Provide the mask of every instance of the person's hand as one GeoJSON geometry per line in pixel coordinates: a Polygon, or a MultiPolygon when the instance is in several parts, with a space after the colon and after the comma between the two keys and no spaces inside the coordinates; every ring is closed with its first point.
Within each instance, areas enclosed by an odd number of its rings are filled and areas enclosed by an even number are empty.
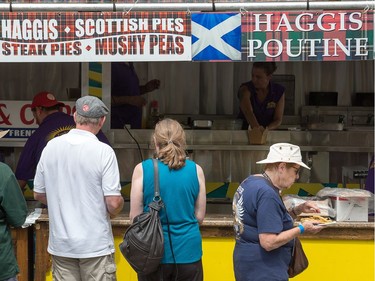
{"type": "Polygon", "coordinates": [[[265,129],[263,126],[257,126],[259,127],[255,127],[251,128],[251,130],[258,131],[261,133],[263,133],[265,129]]]}
{"type": "Polygon", "coordinates": [[[156,90],[154,89],[159,89],[160,85],[160,80],[156,79],[154,79],[149,81],[145,84],[145,86],[146,92],[150,92],[156,90]]]}
{"type": "Polygon", "coordinates": [[[320,210],[317,206],[315,202],[311,201],[307,201],[299,206],[298,205],[299,213],[320,213],[320,210]]]}
{"type": "Polygon", "coordinates": [[[302,223],[302,224],[304,228],[304,233],[315,234],[319,232],[326,227],[323,227],[325,226],[314,224],[313,222],[309,221],[306,221],[302,223]]]}

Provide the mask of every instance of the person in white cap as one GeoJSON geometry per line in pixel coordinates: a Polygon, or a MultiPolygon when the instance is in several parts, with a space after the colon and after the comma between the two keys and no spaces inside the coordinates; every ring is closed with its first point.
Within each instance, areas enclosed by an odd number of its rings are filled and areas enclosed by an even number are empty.
{"type": "MultiPolygon", "coordinates": [[[[19,268],[17,264],[10,228],[10,226],[15,227],[21,227],[25,221],[27,216],[27,207],[25,199],[20,189],[16,178],[10,167],[4,163],[0,162],[0,280],[5,281],[17,281],[17,275],[19,272],[19,268]]],[[[0,131],[0,138],[2,138],[9,130],[4,131],[0,131]]]]}
{"type": "Polygon", "coordinates": [[[116,280],[116,266],[114,260],[114,240],[110,221],[110,217],[114,217],[122,210],[124,201],[121,195],[121,190],[118,164],[114,150],[108,145],[99,141],[96,135],[102,127],[109,111],[101,100],[92,96],[86,96],[77,100],[74,118],[77,127],[65,134],[49,141],[43,151],[38,165],[34,182],[34,198],[48,206],[49,224],[49,234],[48,251],[52,256],[52,272],[55,281],[70,280],[95,280],[99,281],[110,280],[116,280]]]}
{"type": "Polygon", "coordinates": [[[321,212],[313,203],[309,201],[288,212],[280,196],[281,191],[288,189],[299,177],[300,167],[310,169],[302,160],[299,146],[287,143],[278,143],[271,146],[267,158],[256,163],[265,165],[263,174],[251,175],[242,182],[234,195],[233,202],[234,227],[236,238],[236,242],[233,255],[235,277],[237,281],[279,281],[288,280],[288,267],[290,262],[294,238],[304,233],[316,234],[324,227],[315,225],[308,221],[295,227],[291,215],[295,217],[302,212],[321,212]]]}

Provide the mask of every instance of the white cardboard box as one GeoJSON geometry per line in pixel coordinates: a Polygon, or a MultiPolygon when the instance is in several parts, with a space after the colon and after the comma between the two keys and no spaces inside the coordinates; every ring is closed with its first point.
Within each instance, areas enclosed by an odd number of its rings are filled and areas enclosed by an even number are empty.
{"type": "Polygon", "coordinates": [[[332,204],[336,212],[336,221],[363,221],[368,222],[368,207],[369,197],[331,197],[332,204]]]}

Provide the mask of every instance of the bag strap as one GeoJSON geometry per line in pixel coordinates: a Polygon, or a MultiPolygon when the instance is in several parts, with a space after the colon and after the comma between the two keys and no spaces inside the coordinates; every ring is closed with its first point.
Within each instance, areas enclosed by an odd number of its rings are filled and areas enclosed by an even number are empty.
{"type": "MultiPolygon", "coordinates": [[[[281,195],[279,194],[280,199],[286,211],[286,213],[291,219],[293,223],[294,221],[294,220],[290,215],[287,208],[286,208],[285,204],[281,195]]],[[[264,172],[263,171],[262,175],[266,181],[270,183],[273,187],[274,189],[274,186],[271,180],[268,175],[264,172]]],[[[293,257],[295,253],[296,241],[297,238],[298,240],[298,237],[294,237],[296,238],[293,238],[292,256],[293,257]]]]}
{"type": "Polygon", "coordinates": [[[159,181],[158,164],[158,160],[154,158],[153,158],[154,174],[154,201],[160,201],[161,199],[160,194],[159,181]]]}
{"type": "Polygon", "coordinates": [[[296,236],[293,240],[292,256],[293,258],[295,254],[296,243],[296,239],[298,239],[296,236]]]}
{"type": "MultiPolygon", "coordinates": [[[[159,179],[158,166],[158,160],[154,158],[153,157],[154,173],[154,201],[162,201],[161,197],[160,196],[159,179]]],[[[171,238],[169,222],[166,207],[164,203],[163,204],[163,205],[165,212],[167,223],[168,232],[169,242],[174,263],[176,266],[176,262],[173,249],[172,242],[172,238],[171,238]]],[[[178,273],[177,266],[176,267],[176,271],[178,275],[178,273]]]]}

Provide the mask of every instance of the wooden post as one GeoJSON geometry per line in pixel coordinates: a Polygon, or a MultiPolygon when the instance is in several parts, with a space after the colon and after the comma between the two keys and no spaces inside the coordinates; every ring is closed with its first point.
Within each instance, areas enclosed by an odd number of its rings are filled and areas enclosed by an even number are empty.
{"type": "Polygon", "coordinates": [[[38,222],[35,226],[36,243],[35,252],[35,268],[34,281],[46,281],[46,275],[47,271],[51,268],[50,256],[47,251],[48,239],[48,231],[49,229],[48,222],[38,222]]]}
{"type": "Polygon", "coordinates": [[[13,228],[12,230],[12,234],[13,244],[15,249],[15,253],[20,272],[18,276],[18,280],[21,281],[28,281],[29,274],[29,270],[28,265],[29,267],[28,245],[28,228],[23,228],[19,227],[21,228],[13,228]]]}

